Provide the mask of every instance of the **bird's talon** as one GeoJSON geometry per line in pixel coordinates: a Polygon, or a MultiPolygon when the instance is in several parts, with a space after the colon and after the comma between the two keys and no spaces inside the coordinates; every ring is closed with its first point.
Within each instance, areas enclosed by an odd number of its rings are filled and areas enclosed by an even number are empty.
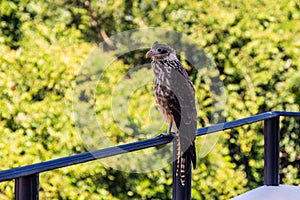
{"type": "Polygon", "coordinates": [[[167,137],[174,138],[176,135],[176,133],[172,132],[167,133],[169,132],[167,132],[163,132],[165,133],[161,133],[162,138],[163,137],[167,137]]]}

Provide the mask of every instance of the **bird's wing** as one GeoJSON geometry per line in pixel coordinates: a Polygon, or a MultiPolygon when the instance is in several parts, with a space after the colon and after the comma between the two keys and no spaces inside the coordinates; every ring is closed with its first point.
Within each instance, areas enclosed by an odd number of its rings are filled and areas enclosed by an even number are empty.
{"type": "Polygon", "coordinates": [[[173,114],[177,128],[179,129],[179,133],[183,133],[182,137],[186,138],[188,143],[185,149],[189,147],[190,144],[194,141],[197,124],[197,114],[195,102],[195,93],[192,82],[190,81],[189,77],[179,61],[171,63],[171,64],[175,65],[175,68],[171,70],[169,74],[171,83],[170,84],[170,88],[173,94],[170,100],[170,108],[173,112],[173,114]],[[176,122],[176,118],[180,118],[177,120],[176,122]],[[173,100],[176,99],[176,101],[173,100]]]}
{"type": "Polygon", "coordinates": [[[195,138],[196,124],[197,116],[195,102],[195,94],[192,82],[190,80],[188,75],[178,60],[173,61],[157,62],[154,68],[161,70],[158,74],[159,74],[160,78],[156,83],[156,89],[159,89],[159,91],[163,91],[161,94],[156,92],[156,98],[163,101],[159,103],[167,110],[170,111],[172,115],[175,122],[176,127],[179,131],[179,134],[183,132],[182,137],[185,142],[182,144],[186,144],[182,149],[183,153],[191,144],[195,138]]]}

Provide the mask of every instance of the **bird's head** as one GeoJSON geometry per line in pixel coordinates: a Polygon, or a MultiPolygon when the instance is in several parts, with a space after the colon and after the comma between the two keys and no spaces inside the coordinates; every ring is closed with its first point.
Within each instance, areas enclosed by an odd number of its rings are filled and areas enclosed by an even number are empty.
{"type": "Polygon", "coordinates": [[[172,60],[177,59],[176,57],[176,53],[174,49],[165,44],[161,44],[156,41],[155,41],[152,46],[150,50],[146,53],[146,58],[150,58],[150,57],[154,60],[172,60]]]}

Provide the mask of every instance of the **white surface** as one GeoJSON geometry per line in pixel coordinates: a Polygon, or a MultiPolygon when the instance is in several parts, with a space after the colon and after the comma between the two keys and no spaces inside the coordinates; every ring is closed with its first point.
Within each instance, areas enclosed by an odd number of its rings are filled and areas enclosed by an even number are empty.
{"type": "Polygon", "coordinates": [[[279,186],[262,186],[258,188],[254,189],[236,197],[235,197],[230,200],[300,200],[300,187],[296,186],[285,185],[281,185],[279,186]]]}

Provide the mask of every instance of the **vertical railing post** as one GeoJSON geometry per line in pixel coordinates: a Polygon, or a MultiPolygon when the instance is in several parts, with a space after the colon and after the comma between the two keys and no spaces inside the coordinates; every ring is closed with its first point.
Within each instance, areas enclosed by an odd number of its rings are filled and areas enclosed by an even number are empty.
{"type": "Polygon", "coordinates": [[[15,200],[38,200],[39,198],[39,192],[38,194],[39,188],[39,174],[35,174],[31,175],[17,178],[15,180],[15,200]]]}
{"type": "Polygon", "coordinates": [[[280,137],[280,131],[279,116],[276,117],[264,120],[264,185],[269,186],[278,186],[279,184],[279,167],[280,137]]]}
{"type": "Polygon", "coordinates": [[[182,186],[180,180],[180,176],[176,175],[176,168],[177,162],[176,164],[177,158],[177,138],[175,138],[173,142],[173,161],[172,180],[173,178],[172,187],[172,200],[190,200],[191,198],[191,181],[192,173],[191,164],[191,160],[189,156],[186,156],[186,160],[185,165],[186,163],[185,169],[189,169],[187,175],[186,173],[185,182],[185,186],[182,186]]]}

